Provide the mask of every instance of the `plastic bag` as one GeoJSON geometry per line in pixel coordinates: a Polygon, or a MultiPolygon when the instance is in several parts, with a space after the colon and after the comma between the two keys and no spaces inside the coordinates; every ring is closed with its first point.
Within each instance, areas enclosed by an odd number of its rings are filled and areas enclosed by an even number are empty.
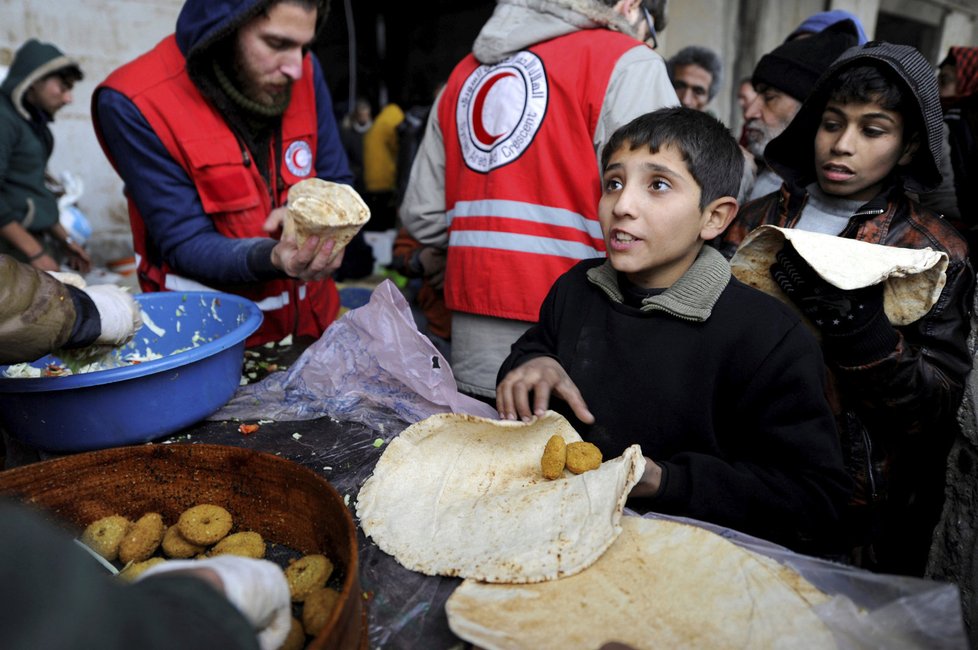
{"type": "Polygon", "coordinates": [[[84,245],[92,236],[92,227],[86,215],[77,207],[77,203],[84,192],[84,184],[81,178],[68,171],[64,171],[60,174],[58,181],[61,194],[58,199],[59,221],[69,235],[80,245],[84,245]]]}
{"type": "MultiPolygon", "coordinates": [[[[963,621],[959,588],[954,584],[897,575],[880,574],[814,557],[800,554],[762,539],[702,521],[647,512],[643,517],[677,521],[707,529],[752,552],[766,556],[790,567],[832,599],[814,607],[815,613],[832,633],[839,649],[856,650],[914,648],[933,650],[962,650],[969,647],[963,621]]],[[[627,508],[625,514],[636,514],[627,508]]]]}
{"type": "Polygon", "coordinates": [[[428,339],[417,330],[407,302],[391,281],[385,280],[373,292],[367,304],[346,314],[330,326],[316,342],[310,346],[288,370],[271,374],[258,383],[240,387],[233,398],[209,420],[243,419],[306,420],[328,416],[339,421],[358,422],[382,433],[396,433],[407,425],[438,413],[466,413],[483,417],[498,418],[496,410],[484,403],[459,393],[449,364],[428,339]]]}

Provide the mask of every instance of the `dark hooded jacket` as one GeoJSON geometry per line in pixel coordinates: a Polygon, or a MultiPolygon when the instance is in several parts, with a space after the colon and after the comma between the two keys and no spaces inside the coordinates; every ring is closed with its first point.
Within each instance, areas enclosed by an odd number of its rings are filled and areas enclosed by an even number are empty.
{"type": "Polygon", "coordinates": [[[822,348],[831,375],[830,400],[834,405],[849,472],[856,479],[858,492],[851,507],[851,525],[855,544],[870,543],[875,559],[864,562],[871,567],[895,572],[920,573],[943,497],[944,464],[956,427],[956,416],[972,361],[967,346],[975,280],[964,240],[951,225],[906,196],[906,191],[925,192],[940,183],[939,160],[941,153],[942,121],[936,81],[930,64],[912,47],[873,42],[847,50],[826,72],[787,129],[767,146],[765,157],[785,181],[780,190],[745,205],[724,235],[714,242],[729,259],[750,231],[765,223],[788,228],[796,226],[809,196],[804,188],[814,181],[814,136],[835,77],[842,68],[872,62],[893,70],[916,100],[922,132],[920,146],[906,169],[896,169],[881,193],[854,213],[840,236],[882,245],[943,251],[949,256],[946,284],[938,300],[925,317],[913,324],[894,328],[896,345],[860,365],[846,365],[828,348],[822,348]]]}
{"type": "Polygon", "coordinates": [[[66,68],[73,68],[73,77],[82,78],[77,62],[65,55],[54,45],[31,39],[18,50],[7,75],[0,87],[0,226],[16,221],[32,232],[40,232],[57,223],[59,212],[55,196],[45,185],[45,170],[54,146],[53,137],[48,125],[52,117],[24,100],[31,85],[49,75],[66,68]]]}
{"type": "MultiPolygon", "coordinates": [[[[942,99],[945,109],[945,119],[949,132],[951,165],[954,171],[955,193],[962,222],[968,228],[978,227],[978,47],[951,47],[948,56],[941,64],[954,63],[957,73],[957,91],[955,96],[942,99]]],[[[973,248],[978,242],[978,234],[968,233],[973,248]]],[[[978,251],[972,250],[972,260],[978,251]]]]}

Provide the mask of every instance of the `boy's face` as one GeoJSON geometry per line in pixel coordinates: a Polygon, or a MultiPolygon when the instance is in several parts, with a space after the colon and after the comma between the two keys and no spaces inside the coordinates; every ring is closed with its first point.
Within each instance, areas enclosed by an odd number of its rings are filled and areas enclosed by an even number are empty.
{"type": "Polygon", "coordinates": [[[884,180],[896,165],[909,163],[916,146],[904,142],[902,114],[883,108],[876,102],[847,104],[831,101],[825,106],[815,139],[815,169],[819,185],[826,193],[853,200],[870,200],[881,190],[884,180]]]}
{"type": "Polygon", "coordinates": [[[632,283],[645,288],[667,288],[682,276],[695,260],[704,241],[720,234],[736,211],[736,202],[730,197],[715,200],[702,211],[699,207],[701,189],[690,173],[682,156],[676,148],[666,145],[653,154],[645,145],[631,151],[629,142],[611,155],[602,179],[602,195],[599,202],[599,217],[609,260],[616,270],[623,273],[632,283]],[[733,204],[729,211],[715,209],[718,203],[733,204]]]}

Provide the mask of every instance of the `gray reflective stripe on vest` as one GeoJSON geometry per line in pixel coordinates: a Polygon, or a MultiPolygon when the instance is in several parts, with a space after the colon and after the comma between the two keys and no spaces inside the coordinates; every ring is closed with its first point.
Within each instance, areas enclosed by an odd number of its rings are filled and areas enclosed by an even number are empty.
{"type": "MultiPolygon", "coordinates": [[[[446,214],[450,226],[454,220],[472,217],[498,217],[515,219],[536,223],[570,228],[584,233],[593,238],[602,239],[600,224],[569,210],[509,200],[460,201],[446,214]]],[[[482,230],[452,230],[449,239],[449,246],[466,246],[559,256],[575,259],[585,259],[605,255],[590,244],[530,234],[521,234],[482,230]]]]}
{"type": "Polygon", "coordinates": [[[447,213],[449,227],[455,218],[476,217],[499,217],[517,219],[530,222],[570,228],[580,231],[597,240],[603,239],[598,221],[588,219],[577,213],[563,208],[547,207],[529,203],[507,200],[488,200],[460,201],[447,213]]]}
{"type": "Polygon", "coordinates": [[[504,233],[489,231],[452,231],[449,240],[449,246],[464,246],[557,256],[575,259],[586,259],[595,257],[604,256],[603,252],[583,243],[524,234],[504,233]]]}
{"type": "MultiPolygon", "coordinates": [[[[165,288],[171,291],[202,291],[215,292],[217,290],[194,280],[171,273],[166,273],[165,288]]],[[[257,305],[261,311],[272,311],[282,308],[290,303],[290,297],[288,292],[282,292],[281,294],[268,297],[256,302],[257,305]]],[[[302,285],[299,292],[300,299],[305,299],[306,287],[302,285]]]]}

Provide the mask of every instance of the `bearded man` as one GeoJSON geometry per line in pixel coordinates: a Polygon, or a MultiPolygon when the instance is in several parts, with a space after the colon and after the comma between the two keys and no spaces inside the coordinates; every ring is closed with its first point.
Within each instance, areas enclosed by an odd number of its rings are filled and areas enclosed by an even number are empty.
{"type": "Polygon", "coordinates": [[[289,187],[310,176],[346,184],[352,182],[320,64],[308,50],[328,13],[328,0],[244,0],[215,3],[208,0],[187,0],[180,12],[175,31],[147,53],[113,72],[93,93],[92,110],[96,132],[106,154],[125,184],[142,291],[217,289],[253,299],[264,312],[263,326],[246,341],[250,347],[290,336],[318,338],[339,312],[339,296],[330,275],[339,267],[343,255],[332,256],[334,242],[311,237],[301,247],[280,232],[289,187]]]}

